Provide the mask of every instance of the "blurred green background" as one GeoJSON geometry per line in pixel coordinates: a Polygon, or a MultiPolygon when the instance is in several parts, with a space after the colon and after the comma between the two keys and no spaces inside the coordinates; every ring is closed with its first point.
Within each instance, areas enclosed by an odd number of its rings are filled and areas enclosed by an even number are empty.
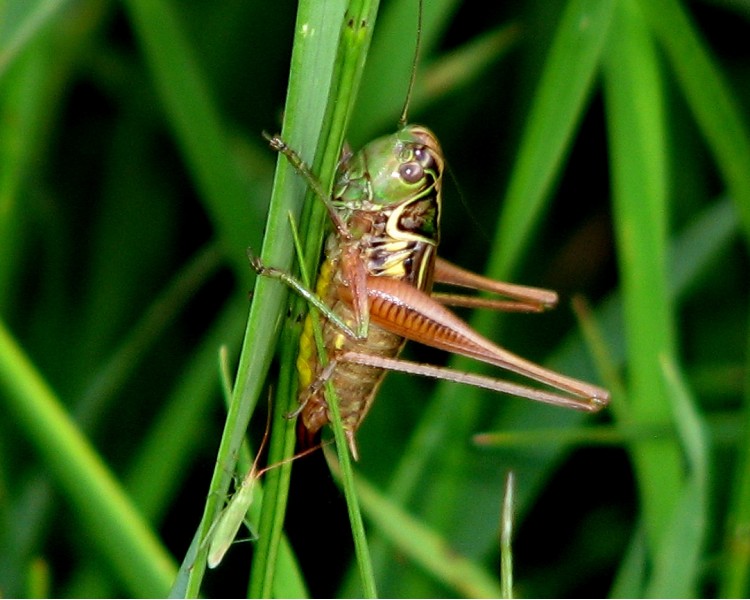
{"type": "MultiPolygon", "coordinates": [[[[356,471],[491,581],[498,582],[500,511],[506,472],[516,472],[514,578],[519,597],[747,596],[750,592],[750,440],[748,433],[748,241],[750,233],[750,45],[750,3],[737,1],[603,0],[503,2],[428,0],[411,120],[427,124],[440,137],[450,170],[445,187],[441,255],[472,270],[560,291],[561,305],[550,315],[483,316],[471,323],[512,351],[566,373],[612,389],[612,406],[596,417],[397,374],[390,375],[358,436],[361,458],[356,471]],[[583,327],[570,307],[573,296],[587,299],[583,327]]],[[[226,343],[236,364],[254,283],[245,249],[261,247],[276,158],[260,134],[280,130],[297,8],[294,2],[171,0],[0,0],[0,411],[0,596],[165,596],[200,520],[226,413],[221,394],[218,348],[226,343]]],[[[320,454],[295,464],[286,530],[311,596],[360,595],[345,504],[320,454]]],[[[347,138],[354,148],[395,128],[409,78],[416,28],[416,0],[382,0],[360,98],[347,138]]],[[[363,500],[379,594],[388,597],[460,596],[497,590],[451,579],[443,554],[426,559],[409,547],[405,527],[384,528],[375,509],[363,500]]],[[[206,596],[244,595],[253,543],[235,545],[224,563],[203,581],[206,596]]],[[[448,359],[439,352],[409,346],[409,358],[442,364],[448,359]]],[[[261,412],[250,424],[255,448],[265,420],[261,412]]]]}

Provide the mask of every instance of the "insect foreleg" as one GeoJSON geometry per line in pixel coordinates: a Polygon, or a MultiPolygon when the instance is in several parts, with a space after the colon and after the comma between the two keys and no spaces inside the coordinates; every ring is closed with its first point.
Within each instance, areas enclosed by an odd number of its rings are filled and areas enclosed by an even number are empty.
{"type": "Polygon", "coordinates": [[[325,317],[345,334],[345,335],[353,340],[360,341],[366,338],[366,334],[362,336],[353,330],[318,296],[303,283],[288,273],[280,269],[265,266],[258,257],[248,250],[248,256],[253,268],[259,275],[276,279],[284,283],[318,310],[325,317]]]}
{"type": "Polygon", "coordinates": [[[350,234],[346,225],[331,202],[329,196],[326,192],[317,176],[313,173],[310,167],[299,155],[296,151],[289,146],[277,135],[272,136],[263,131],[263,136],[269,143],[272,149],[277,151],[284,155],[291,165],[302,177],[315,194],[325,205],[336,230],[345,239],[350,239],[350,234]]]}

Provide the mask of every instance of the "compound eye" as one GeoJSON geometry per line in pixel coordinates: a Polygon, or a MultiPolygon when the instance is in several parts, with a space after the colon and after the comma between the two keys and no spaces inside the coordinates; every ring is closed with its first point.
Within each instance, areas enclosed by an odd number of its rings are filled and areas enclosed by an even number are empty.
{"type": "Polygon", "coordinates": [[[424,176],[424,170],[421,164],[414,162],[408,162],[399,166],[399,174],[404,181],[411,184],[419,182],[424,176]]]}

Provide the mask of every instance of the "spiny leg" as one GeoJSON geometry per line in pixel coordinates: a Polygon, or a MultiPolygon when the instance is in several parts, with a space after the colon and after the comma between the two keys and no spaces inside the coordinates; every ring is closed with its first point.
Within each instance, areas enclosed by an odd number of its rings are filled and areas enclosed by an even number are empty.
{"type": "Polygon", "coordinates": [[[339,235],[349,240],[351,236],[346,225],[337,212],[318,177],[312,171],[310,167],[299,155],[294,149],[287,145],[279,135],[272,136],[263,131],[263,136],[269,143],[272,149],[282,154],[289,162],[292,166],[303,178],[318,198],[323,202],[336,229],[339,235]]]}
{"type": "Polygon", "coordinates": [[[298,294],[317,309],[349,338],[356,341],[360,341],[365,338],[353,330],[318,296],[303,283],[288,273],[280,269],[266,266],[262,263],[260,258],[248,249],[248,257],[253,268],[260,276],[276,279],[282,282],[298,294]]]}
{"type": "Polygon", "coordinates": [[[597,396],[579,398],[558,393],[534,388],[495,378],[433,365],[351,351],[347,351],[335,358],[339,362],[346,362],[422,376],[464,384],[504,393],[552,405],[589,412],[596,412],[607,406],[608,398],[601,398],[597,396]]]}

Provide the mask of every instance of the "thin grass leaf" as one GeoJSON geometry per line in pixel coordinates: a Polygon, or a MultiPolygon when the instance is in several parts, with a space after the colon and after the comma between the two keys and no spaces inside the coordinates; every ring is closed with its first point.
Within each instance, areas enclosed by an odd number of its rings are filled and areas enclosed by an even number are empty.
{"type": "Polygon", "coordinates": [[[2,84],[5,76],[14,64],[15,60],[38,38],[58,15],[63,8],[73,3],[68,0],[51,0],[23,1],[11,0],[0,5],[0,84],[2,84]]]}
{"type": "MultiPolygon", "coordinates": [[[[350,456],[351,449],[343,424],[339,407],[339,398],[331,380],[325,383],[325,396],[331,416],[331,424],[334,434],[338,457],[337,466],[344,489],[360,575],[365,597],[377,597],[374,575],[358,499],[355,491],[353,471],[350,456]]],[[[313,333],[320,363],[324,366],[329,362],[323,337],[321,322],[318,314],[314,313],[309,317],[312,319],[313,333]]],[[[312,290],[311,281],[305,263],[305,259],[294,221],[290,218],[303,285],[309,290],[312,290]]],[[[324,310],[326,305],[317,305],[313,308],[324,310]]]]}
{"type": "MultiPolygon", "coordinates": [[[[475,563],[457,553],[451,546],[449,541],[439,536],[429,527],[394,504],[361,476],[356,476],[355,481],[357,493],[369,520],[386,535],[396,547],[433,576],[465,597],[501,597],[501,590],[494,576],[475,563]]],[[[326,453],[332,471],[337,478],[341,478],[341,467],[330,453],[326,453]]]]}
{"type": "Polygon", "coordinates": [[[252,225],[263,217],[259,214],[254,214],[252,208],[261,204],[247,201],[253,190],[240,174],[239,165],[231,149],[227,125],[223,123],[197,59],[179,21],[175,5],[169,0],[127,0],[124,4],[129,13],[177,141],[194,178],[194,182],[212,216],[221,241],[240,281],[250,282],[245,260],[244,250],[249,243],[257,244],[259,231],[252,225]]]}
{"type": "Polygon", "coordinates": [[[674,0],[646,0],[639,3],[650,25],[666,52],[687,100],[716,160],[741,219],[746,236],[750,241],[750,132],[747,121],[742,115],[735,98],[711,55],[682,6],[674,0]]]}
{"type": "Polygon", "coordinates": [[[501,589],[503,598],[514,598],[513,588],[513,561],[512,544],[514,521],[514,506],[515,478],[512,471],[506,476],[506,484],[502,510],[500,552],[501,552],[501,589]]]}
{"type": "Polygon", "coordinates": [[[491,252],[491,260],[488,272],[500,279],[509,279],[516,265],[533,238],[533,233],[546,208],[552,187],[558,176],[589,97],[610,26],[615,2],[598,0],[574,0],[567,3],[550,48],[526,122],[506,194],[502,203],[503,208],[491,252]]]}
{"type": "MultiPolygon", "coordinates": [[[[747,550],[747,539],[750,528],[750,436],[746,435],[750,428],[750,368],[745,371],[744,418],[745,435],[741,437],[737,446],[738,452],[737,464],[734,470],[730,508],[725,528],[724,554],[726,558],[724,566],[720,574],[719,597],[738,598],[746,596],[750,587],[750,554],[747,550]]],[[[748,347],[750,350],[750,335],[748,335],[748,347]]]]}
{"type": "Polygon", "coordinates": [[[570,429],[553,428],[491,432],[477,434],[472,438],[477,445],[498,448],[535,448],[546,444],[553,445],[563,444],[573,446],[621,446],[627,443],[633,443],[656,436],[661,437],[674,435],[674,429],[667,425],[659,425],[647,426],[622,424],[624,425],[594,425],[570,429]]]}
{"type": "MultiPolygon", "coordinates": [[[[345,7],[344,2],[329,2],[323,3],[303,2],[299,4],[282,137],[309,165],[314,152],[317,161],[322,159],[317,150],[326,134],[323,125],[328,108],[326,91],[332,86],[336,47],[345,7]]],[[[250,596],[267,598],[276,579],[277,555],[286,508],[291,466],[286,465],[268,475],[266,489],[266,500],[260,517],[258,550],[250,579],[250,596]]],[[[289,215],[296,221],[299,215],[299,203],[303,195],[304,183],[284,156],[278,155],[277,171],[262,257],[265,263],[290,271],[294,245],[289,222],[289,215]],[[296,199],[295,204],[283,203],[284,193],[296,199]],[[284,256],[284,262],[272,261],[272,253],[284,256]]],[[[296,322],[304,312],[303,306],[292,306],[292,318],[288,319],[281,341],[281,362],[278,393],[278,410],[291,411],[296,393],[296,377],[294,365],[297,344],[301,330],[296,322]]],[[[294,427],[292,421],[275,419],[272,427],[269,461],[281,461],[293,455],[295,439],[294,427]]],[[[285,293],[284,286],[259,278],[256,284],[258,293],[266,287],[277,294],[285,293]]],[[[322,218],[318,217],[316,228],[318,239],[322,239],[322,218]]],[[[261,298],[257,295],[252,307],[260,306],[261,298]]],[[[246,339],[252,339],[249,328],[246,339]]]]}
{"type": "Polygon", "coordinates": [[[646,539],[642,524],[639,524],[634,530],[630,543],[620,564],[609,594],[609,598],[635,598],[642,594],[647,582],[648,551],[646,539]]]}
{"type": "MultiPolygon", "coordinates": [[[[263,278],[257,278],[233,395],[201,526],[202,536],[206,535],[218,512],[218,499],[226,495],[233,466],[249,420],[258,398],[273,354],[279,320],[287,294],[283,286],[263,278]]],[[[328,88],[335,42],[330,44],[332,23],[337,29],[342,8],[334,2],[301,4],[299,9],[289,88],[282,132],[286,141],[304,157],[309,157],[316,145],[326,99],[319,92],[328,88]],[[307,78],[295,74],[307,73],[307,78]]],[[[284,157],[279,156],[266,229],[268,233],[264,240],[261,255],[264,263],[288,270],[291,265],[293,246],[287,222],[288,214],[298,215],[303,186],[284,157]]],[[[256,566],[253,572],[266,574],[261,579],[267,587],[263,596],[269,596],[272,576],[268,576],[275,566],[275,553],[264,544],[278,545],[279,535],[269,535],[261,522],[258,556],[267,561],[267,566],[256,566]]],[[[283,455],[290,456],[293,449],[293,434],[285,422],[274,419],[269,457],[276,462],[279,440],[285,439],[283,455]],[[283,435],[278,434],[279,427],[288,429],[283,435]]],[[[188,594],[197,596],[205,564],[205,551],[199,551],[188,594]]],[[[279,469],[268,481],[268,493],[276,503],[274,487],[278,485],[278,478],[288,478],[290,469],[286,466],[279,469]]],[[[260,581],[253,576],[251,587],[260,581]]],[[[279,394],[287,394],[280,385],[279,394]]]]}
{"type": "Polygon", "coordinates": [[[665,530],[660,547],[655,550],[654,570],[647,592],[647,597],[693,597],[697,595],[703,548],[706,538],[711,484],[708,471],[709,453],[706,430],[692,397],[678,368],[667,357],[663,357],[661,364],[675,415],[674,419],[689,469],[689,473],[683,489],[676,501],[673,515],[665,530]]]}
{"type": "Polygon", "coordinates": [[[738,236],[741,225],[737,212],[732,202],[726,198],[716,199],[702,212],[697,215],[672,241],[668,252],[669,260],[669,292],[676,303],[684,300],[691,288],[712,263],[738,236]]]}
{"type": "MultiPolygon", "coordinates": [[[[55,48],[50,40],[37,40],[33,53],[29,52],[4,76],[0,71],[0,163],[3,167],[0,171],[0,239],[3,243],[3,251],[0,255],[0,308],[5,313],[9,308],[19,269],[19,258],[26,232],[26,226],[23,217],[25,212],[21,197],[24,182],[29,175],[48,133],[50,115],[56,113],[58,102],[59,84],[53,75],[56,68],[51,63],[55,48]]],[[[5,24],[0,17],[0,28],[5,24]]]]}
{"type": "Polygon", "coordinates": [[[0,384],[7,392],[0,395],[5,400],[8,413],[24,431],[46,463],[76,511],[92,540],[108,560],[114,571],[136,596],[162,596],[166,594],[176,570],[172,560],[95,451],[72,422],[58,400],[4,326],[0,323],[0,384]]]}
{"type": "MultiPolygon", "coordinates": [[[[660,356],[674,354],[674,318],[666,285],[666,247],[668,204],[666,172],[663,103],[660,78],[654,49],[641,16],[631,1],[618,4],[616,24],[611,31],[605,70],[605,85],[616,226],[623,291],[625,326],[628,345],[630,415],[638,423],[668,422],[671,418],[669,400],[658,365],[660,356]]],[[[633,449],[649,542],[656,549],[674,507],[674,499],[684,483],[679,450],[673,440],[664,439],[636,445],[633,449]]]]}
{"type": "MultiPolygon", "coordinates": [[[[331,80],[331,88],[312,172],[320,174],[321,193],[327,194],[332,187],[334,171],[339,159],[340,151],[358,89],[378,9],[378,1],[354,1],[349,3],[343,22],[336,60],[331,80]]],[[[374,579],[361,517],[353,487],[347,447],[337,410],[336,400],[331,398],[328,385],[334,431],[345,472],[344,485],[358,560],[366,594],[371,597],[375,596],[374,579]]],[[[322,228],[325,211],[320,198],[315,198],[315,190],[310,190],[307,200],[309,209],[302,217],[307,233],[304,251],[308,272],[315,268],[322,241],[322,228]]],[[[288,394],[290,410],[296,397],[295,362],[299,332],[297,327],[292,326],[283,345],[282,380],[283,393],[288,394]]],[[[268,538],[272,543],[278,538],[288,482],[274,489],[282,505],[274,514],[273,527],[266,528],[268,538]]],[[[274,564],[272,552],[269,558],[260,556],[266,566],[262,573],[269,573],[258,585],[256,577],[251,579],[251,594],[263,593],[270,588],[270,567],[274,564]]],[[[284,438],[288,448],[293,442],[291,428],[287,426],[284,438]]]]}
{"type": "Polygon", "coordinates": [[[27,589],[27,597],[34,598],[51,597],[51,578],[49,565],[41,559],[37,559],[32,563],[28,574],[27,589]]]}
{"type": "Polygon", "coordinates": [[[216,271],[220,264],[219,248],[215,245],[209,245],[197,253],[175,276],[147,309],[139,321],[132,326],[120,345],[90,381],[76,406],[75,411],[77,419],[84,423],[92,421],[96,422],[111,400],[132,374],[139,362],[168,326],[179,314],[186,304],[216,271]]]}

